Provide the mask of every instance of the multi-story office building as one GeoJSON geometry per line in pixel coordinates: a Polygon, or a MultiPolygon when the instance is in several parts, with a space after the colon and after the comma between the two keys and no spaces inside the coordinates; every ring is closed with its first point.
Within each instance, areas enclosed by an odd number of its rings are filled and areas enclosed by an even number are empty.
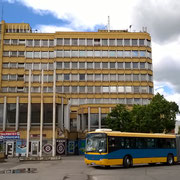
{"type": "Polygon", "coordinates": [[[68,137],[67,132],[81,132],[85,130],[89,131],[98,128],[105,127],[104,118],[116,104],[126,104],[130,106],[134,104],[148,104],[153,95],[153,80],[151,48],[151,36],[146,32],[130,32],[127,30],[100,30],[97,32],[65,32],[45,33],[33,32],[29,25],[24,23],[15,24],[2,21],[0,25],[1,34],[0,53],[1,62],[0,63],[0,129],[4,132],[17,132],[16,136],[25,141],[29,141],[29,153],[37,155],[39,150],[41,155],[42,147],[42,143],[39,144],[39,137],[46,145],[52,138],[54,144],[56,139],[63,137],[68,137]]]}

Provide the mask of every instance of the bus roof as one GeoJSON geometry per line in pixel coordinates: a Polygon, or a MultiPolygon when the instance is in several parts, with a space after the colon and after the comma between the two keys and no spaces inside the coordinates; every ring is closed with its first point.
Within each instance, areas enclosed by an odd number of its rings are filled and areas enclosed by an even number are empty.
{"type": "Polygon", "coordinates": [[[116,136],[131,137],[142,137],[157,138],[175,138],[176,136],[172,134],[152,133],[140,133],[128,132],[112,131],[97,131],[99,132],[95,131],[90,132],[88,133],[104,133],[108,135],[109,136],[116,136]]]}

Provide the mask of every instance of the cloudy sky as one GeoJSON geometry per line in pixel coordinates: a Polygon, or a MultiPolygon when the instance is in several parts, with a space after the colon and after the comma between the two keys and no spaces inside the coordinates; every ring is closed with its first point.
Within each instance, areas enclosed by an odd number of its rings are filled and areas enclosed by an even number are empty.
{"type": "MultiPolygon", "coordinates": [[[[1,0],[1,19],[3,18],[6,22],[13,23],[23,22],[30,23],[32,29],[37,29],[42,32],[65,31],[96,31],[100,28],[105,28],[108,20],[108,16],[110,16],[110,21],[111,29],[128,29],[131,24],[132,26],[131,31],[138,31],[142,30],[142,27],[147,27],[148,31],[151,35],[152,39],[152,44],[153,62],[155,93],[158,92],[164,95],[167,100],[176,102],[180,106],[180,0],[110,0],[112,1],[104,0],[93,0],[89,1],[85,0],[1,0]]],[[[179,121],[180,117],[178,117],[179,121]]]]}

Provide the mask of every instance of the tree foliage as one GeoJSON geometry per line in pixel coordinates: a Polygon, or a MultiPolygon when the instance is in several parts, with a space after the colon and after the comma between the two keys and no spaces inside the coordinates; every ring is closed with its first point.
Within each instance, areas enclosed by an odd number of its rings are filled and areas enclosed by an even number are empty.
{"type": "Polygon", "coordinates": [[[106,119],[106,123],[108,127],[114,130],[117,130],[127,132],[142,132],[167,133],[171,131],[171,130],[175,128],[175,123],[176,115],[179,111],[179,109],[178,105],[174,102],[170,102],[165,99],[163,95],[162,95],[158,94],[156,94],[148,105],[134,105],[132,109],[130,110],[124,105],[117,105],[108,115],[106,119]]]}

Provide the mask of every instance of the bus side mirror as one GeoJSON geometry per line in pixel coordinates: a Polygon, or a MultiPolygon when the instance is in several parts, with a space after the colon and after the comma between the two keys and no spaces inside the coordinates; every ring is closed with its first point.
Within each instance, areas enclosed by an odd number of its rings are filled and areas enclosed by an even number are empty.
{"type": "Polygon", "coordinates": [[[99,149],[99,153],[102,153],[104,151],[101,149],[99,149]]]}

